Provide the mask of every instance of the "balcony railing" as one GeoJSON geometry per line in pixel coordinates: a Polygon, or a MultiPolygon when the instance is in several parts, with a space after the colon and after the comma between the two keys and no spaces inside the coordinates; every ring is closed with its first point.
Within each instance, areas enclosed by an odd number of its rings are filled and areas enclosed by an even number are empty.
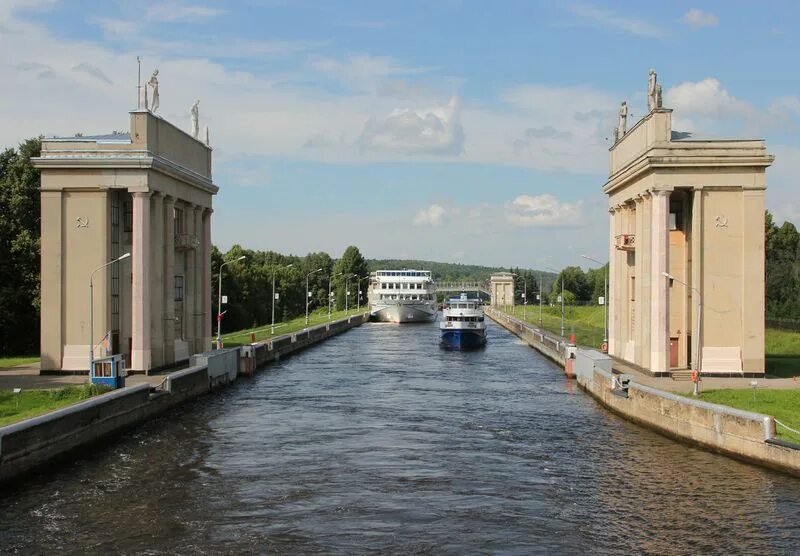
{"type": "Polygon", "coordinates": [[[193,250],[198,248],[200,244],[199,238],[192,234],[176,234],[174,241],[175,245],[175,249],[179,251],[184,251],[193,250]]]}
{"type": "Polygon", "coordinates": [[[623,234],[615,236],[616,249],[620,250],[631,251],[635,250],[635,234],[623,234]]]}

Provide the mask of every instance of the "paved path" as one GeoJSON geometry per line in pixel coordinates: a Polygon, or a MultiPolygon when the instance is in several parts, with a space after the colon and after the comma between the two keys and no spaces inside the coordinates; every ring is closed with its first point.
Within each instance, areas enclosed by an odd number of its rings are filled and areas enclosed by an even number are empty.
{"type": "MultiPolygon", "coordinates": [[[[39,363],[37,363],[21,365],[15,367],[0,369],[0,389],[11,389],[15,388],[32,389],[48,389],[61,388],[72,385],[78,385],[88,382],[88,375],[39,375],[39,363]]],[[[148,383],[155,386],[162,382],[165,375],[145,375],[138,374],[128,376],[126,380],[126,386],[132,386],[143,383],[148,383]]],[[[169,369],[173,372],[179,369],[169,369]]]]}
{"type": "MultiPolygon", "coordinates": [[[[752,381],[756,380],[760,389],[793,389],[800,388],[800,377],[788,378],[762,378],[756,379],[748,378],[702,377],[700,385],[701,391],[725,389],[747,389],[752,388],[752,381]]],[[[634,381],[640,384],[666,391],[686,393],[693,391],[693,383],[689,380],[674,380],[668,377],[653,377],[640,371],[634,367],[614,359],[613,367],[616,371],[632,375],[634,381]]]]}

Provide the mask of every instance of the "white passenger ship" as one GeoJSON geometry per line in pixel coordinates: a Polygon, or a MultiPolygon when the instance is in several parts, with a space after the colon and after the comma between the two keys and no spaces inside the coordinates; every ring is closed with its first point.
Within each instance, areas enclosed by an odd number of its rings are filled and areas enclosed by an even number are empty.
{"type": "Polygon", "coordinates": [[[449,348],[466,350],[480,348],[486,343],[486,328],[482,306],[482,302],[479,298],[469,299],[466,293],[462,293],[459,297],[446,300],[443,310],[443,317],[440,325],[442,345],[449,348]]]}
{"type": "Polygon", "coordinates": [[[372,316],[379,321],[399,323],[412,322],[425,322],[434,320],[437,313],[435,286],[430,271],[418,270],[379,270],[371,274],[369,296],[372,316]]]}

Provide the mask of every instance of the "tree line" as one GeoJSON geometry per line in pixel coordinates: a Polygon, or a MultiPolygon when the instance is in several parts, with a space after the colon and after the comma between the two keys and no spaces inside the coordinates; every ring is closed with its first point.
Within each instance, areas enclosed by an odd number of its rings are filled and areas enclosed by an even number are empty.
{"type": "MultiPolygon", "coordinates": [[[[345,289],[350,289],[349,303],[356,303],[357,288],[346,275],[366,276],[369,270],[391,267],[420,267],[432,271],[437,280],[484,280],[499,268],[418,261],[388,260],[366,261],[355,246],[350,246],[336,262],[327,253],[311,253],[304,257],[280,254],[270,251],[256,251],[234,246],[224,254],[217,249],[212,251],[213,295],[209,302],[216,312],[217,278],[221,264],[244,255],[244,260],[226,265],[223,271],[223,292],[229,297],[223,322],[223,330],[234,330],[268,323],[271,319],[273,274],[280,298],[275,305],[276,321],[288,319],[305,313],[305,276],[321,267],[309,277],[310,309],[327,308],[329,284],[333,290],[336,309],[345,308],[345,289]]],[[[0,355],[36,353],[39,349],[40,294],[40,176],[30,159],[41,154],[41,138],[33,138],[0,153],[0,355]]],[[[800,234],[794,224],[786,222],[779,226],[767,211],[765,227],[766,287],[766,312],[768,318],[800,319],[800,234]]],[[[561,291],[561,278],[564,278],[565,301],[569,303],[595,303],[603,294],[604,280],[602,267],[585,272],[575,265],[563,269],[559,274],[541,273],[544,302],[556,304],[561,291]]],[[[517,301],[521,302],[526,283],[528,304],[536,304],[540,273],[532,270],[509,269],[520,276],[516,281],[517,301]]],[[[366,281],[361,281],[362,303],[366,302],[366,281]]]]}
{"type": "Polygon", "coordinates": [[[271,322],[274,301],[275,322],[288,320],[305,314],[306,286],[308,282],[308,312],[328,308],[329,290],[331,294],[331,310],[338,310],[359,305],[358,293],[360,284],[362,295],[360,301],[361,306],[367,302],[368,270],[367,263],[356,246],[349,246],[337,261],[325,252],[310,253],[303,257],[267,251],[245,249],[236,244],[224,254],[215,246],[212,251],[212,303],[215,320],[219,290],[220,265],[226,264],[222,271],[222,293],[228,298],[223,308],[222,332],[231,331],[263,325],[271,322]],[[273,279],[278,299],[273,299],[273,279]]]}

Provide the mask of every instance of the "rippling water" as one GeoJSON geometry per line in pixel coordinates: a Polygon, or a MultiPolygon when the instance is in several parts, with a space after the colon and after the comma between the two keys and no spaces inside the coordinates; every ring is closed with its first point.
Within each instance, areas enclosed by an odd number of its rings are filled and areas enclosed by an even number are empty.
{"type": "Polygon", "coordinates": [[[490,325],[487,348],[467,354],[439,349],[436,325],[368,324],[286,360],[217,394],[181,407],[73,463],[62,464],[0,496],[0,553],[247,553],[254,552],[341,553],[385,552],[398,553],[712,553],[792,554],[800,547],[800,481],[681,445],[611,416],[564,378],[558,368],[497,326],[490,325]]]}

